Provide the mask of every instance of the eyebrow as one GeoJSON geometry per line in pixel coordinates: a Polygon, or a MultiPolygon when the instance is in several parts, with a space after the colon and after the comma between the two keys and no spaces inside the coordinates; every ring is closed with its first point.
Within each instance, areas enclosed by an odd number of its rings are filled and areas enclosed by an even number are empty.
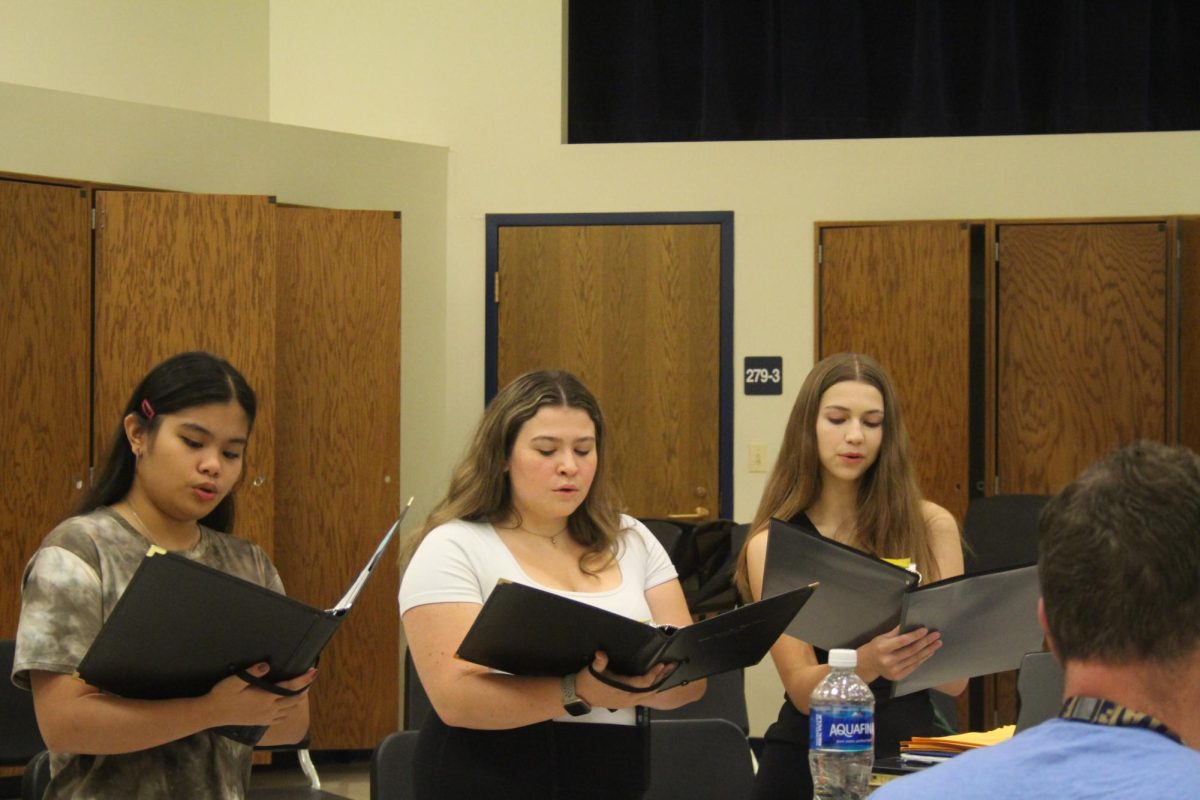
{"type": "MultiPolygon", "coordinates": [[[[215,435],[206,428],[195,422],[181,422],[180,427],[211,437],[215,435]]],[[[246,437],[235,437],[227,440],[229,443],[245,445],[248,440],[246,437]]]]}
{"type": "MultiPolygon", "coordinates": [[[[841,411],[847,413],[852,413],[850,408],[843,406],[835,405],[831,404],[824,407],[824,410],[830,410],[841,411]]],[[[882,414],[884,413],[883,409],[869,409],[869,410],[862,412],[864,416],[870,414],[882,414]]]]}
{"type": "MultiPolygon", "coordinates": [[[[562,441],[562,438],[549,435],[539,435],[531,438],[531,441],[535,442],[540,441],[545,441],[557,443],[562,441]]],[[[574,440],[575,443],[586,442],[595,442],[595,436],[585,436],[574,440]]]]}

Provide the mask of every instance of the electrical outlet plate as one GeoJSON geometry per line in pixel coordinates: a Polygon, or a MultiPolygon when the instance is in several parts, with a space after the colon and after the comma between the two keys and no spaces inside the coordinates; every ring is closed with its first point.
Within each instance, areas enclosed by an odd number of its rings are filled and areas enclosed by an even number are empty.
{"type": "Polygon", "coordinates": [[[756,473],[766,472],[767,467],[767,463],[766,445],[761,443],[755,443],[750,445],[749,452],[749,472],[756,473]]]}

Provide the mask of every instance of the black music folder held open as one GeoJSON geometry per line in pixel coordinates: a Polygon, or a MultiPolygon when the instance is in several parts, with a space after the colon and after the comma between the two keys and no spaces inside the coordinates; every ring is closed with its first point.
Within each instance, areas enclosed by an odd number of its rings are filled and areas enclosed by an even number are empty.
{"type": "Polygon", "coordinates": [[[659,691],[722,672],[749,666],[759,662],[814,591],[814,586],[798,587],[766,600],[743,606],[681,628],[651,625],[544,590],[522,584],[502,581],[495,587],[456,653],[459,658],[512,674],[535,676],[564,676],[591,664],[597,650],[606,652],[609,658],[608,672],[631,676],[643,675],[658,663],[677,663],[676,668],[654,689],[659,691]]]}
{"type": "Polygon", "coordinates": [[[1040,649],[1043,637],[1036,611],[1040,593],[1035,564],[964,575],[917,587],[919,575],[798,526],[774,518],[770,524],[763,592],[764,598],[816,581],[822,588],[798,613],[786,633],[822,649],[855,648],[899,625],[902,632],[924,627],[941,632],[942,648],[910,675],[893,685],[892,696],[901,696],[959,678],[1015,669],[1026,652],[1040,649]]]}
{"type": "MultiPolygon", "coordinates": [[[[320,610],[256,584],[154,546],[148,552],[76,670],[81,679],[107,693],[135,699],[162,699],[205,695],[221,679],[264,661],[272,668],[262,680],[272,684],[301,675],[312,666],[350,610],[411,505],[411,498],[343,597],[329,610],[320,610]]],[[[215,729],[227,737],[249,744],[255,743],[266,729],[253,726],[232,726],[215,729]]]]}

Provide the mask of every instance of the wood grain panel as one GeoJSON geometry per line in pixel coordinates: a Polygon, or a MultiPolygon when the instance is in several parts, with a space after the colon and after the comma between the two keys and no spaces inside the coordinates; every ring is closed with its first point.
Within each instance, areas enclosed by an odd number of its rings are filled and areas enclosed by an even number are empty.
{"type": "MultiPolygon", "coordinates": [[[[340,597],[398,513],[400,502],[400,222],[392,213],[300,208],[278,208],[277,411],[276,563],[291,594],[319,607],[329,607],[340,597]]],[[[370,749],[399,726],[398,570],[395,558],[384,558],[352,612],[322,656],[319,679],[311,695],[311,747],[315,749],[370,749]]]]}
{"type": "Polygon", "coordinates": [[[997,467],[1001,491],[1008,493],[1055,493],[1111,447],[1139,438],[1163,440],[1166,435],[1166,274],[1167,236],[1164,225],[1153,223],[1003,225],[998,227],[998,424],[997,467]]]}
{"type": "Polygon", "coordinates": [[[525,370],[562,367],[578,375],[598,397],[611,427],[611,464],[629,514],[648,517],[693,512],[700,505],[715,515],[720,504],[718,479],[720,296],[720,225],[667,224],[663,225],[512,226],[500,229],[498,383],[502,386],[525,370]]]}
{"type": "Polygon", "coordinates": [[[1179,362],[1179,441],[1195,450],[1200,451],[1200,217],[1187,217],[1177,221],[1180,245],[1179,362]]]}
{"type": "Polygon", "coordinates": [[[924,495],[954,513],[961,525],[968,499],[969,462],[970,226],[953,221],[821,228],[818,233],[823,252],[819,268],[820,357],[847,351],[863,352],[877,358],[891,374],[906,417],[913,457],[924,495]]]}
{"type": "Polygon", "coordinates": [[[237,496],[236,534],[260,544],[270,554],[273,548],[275,391],[275,329],[274,206],[265,197],[103,191],[96,194],[97,228],[95,239],[95,352],[94,439],[98,454],[106,451],[130,392],[148,369],[174,352],[201,349],[223,356],[242,372],[258,395],[258,417],[246,458],[244,480],[237,496]]]}
{"type": "Polygon", "coordinates": [[[4,422],[0,427],[0,459],[4,465],[0,493],[0,638],[14,638],[20,609],[20,578],[26,563],[50,528],[64,518],[79,498],[88,463],[90,303],[91,284],[89,200],[81,188],[0,180],[0,297],[5,307],[0,317],[0,397],[4,397],[4,422]]]}

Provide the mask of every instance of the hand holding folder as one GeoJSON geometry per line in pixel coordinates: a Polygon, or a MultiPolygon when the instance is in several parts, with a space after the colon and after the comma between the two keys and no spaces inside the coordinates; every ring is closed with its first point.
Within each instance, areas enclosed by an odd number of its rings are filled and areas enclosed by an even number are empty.
{"type": "Polygon", "coordinates": [[[893,685],[892,696],[900,696],[957,679],[1017,668],[1024,653],[1041,648],[1043,636],[1036,612],[1039,590],[1035,564],[960,576],[917,587],[918,575],[796,525],[773,519],[770,523],[763,592],[765,598],[817,580],[822,588],[795,618],[786,633],[822,649],[855,648],[898,625],[903,633],[922,627],[941,633],[942,648],[912,673],[893,685]]]}
{"type": "Polygon", "coordinates": [[[604,675],[601,680],[628,691],[661,691],[714,674],[758,663],[813,592],[814,586],[799,587],[772,598],[740,607],[682,628],[654,626],[544,590],[522,584],[502,582],[495,587],[456,653],[459,658],[515,675],[560,676],[574,673],[591,664],[596,651],[604,651],[609,657],[608,671],[624,675],[644,675],[660,662],[677,665],[660,683],[645,689],[625,685],[604,675]]]}
{"type": "MultiPolygon", "coordinates": [[[[323,611],[186,557],[151,547],[79,665],[78,677],[107,693],[135,699],[161,699],[202,696],[231,673],[266,691],[290,693],[275,684],[303,675],[314,663],[350,610],[411,505],[410,499],[350,588],[333,608],[323,611]],[[267,676],[257,677],[246,670],[264,661],[271,665],[267,676]]],[[[217,729],[230,738],[252,745],[262,736],[263,728],[239,726],[217,729]]]]}

